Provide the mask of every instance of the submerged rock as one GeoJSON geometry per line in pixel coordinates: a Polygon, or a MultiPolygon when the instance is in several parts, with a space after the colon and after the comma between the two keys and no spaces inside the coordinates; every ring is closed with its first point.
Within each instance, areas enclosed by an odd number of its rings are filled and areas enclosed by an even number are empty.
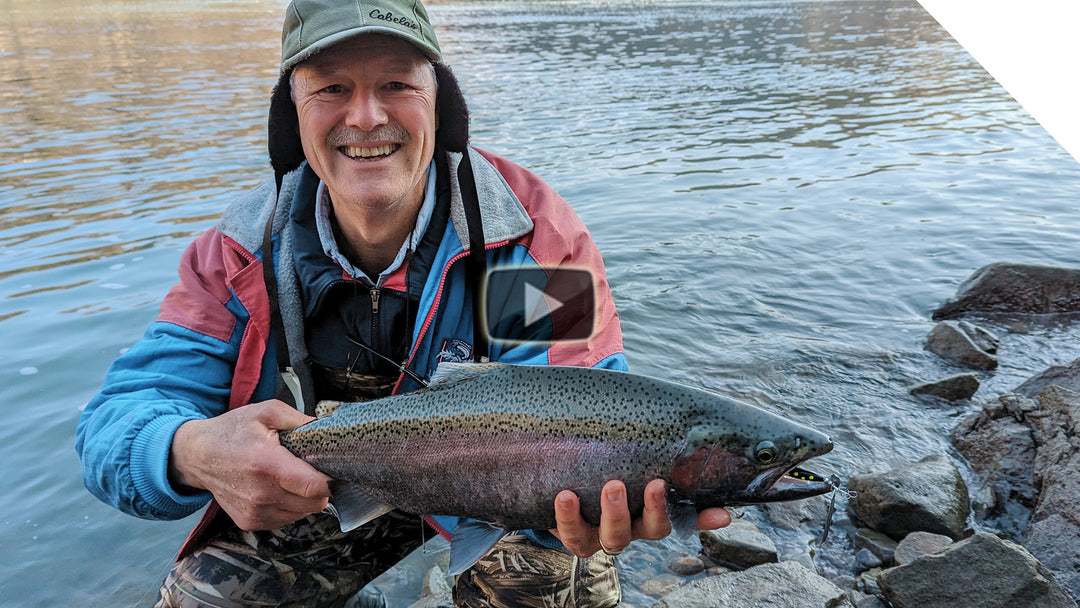
{"type": "Polygon", "coordinates": [[[909,393],[913,395],[927,395],[939,397],[951,401],[969,399],[976,393],[980,386],[978,378],[975,374],[968,373],[955,375],[936,381],[915,386],[910,389],[909,393]]]}
{"type": "Polygon", "coordinates": [[[896,549],[899,543],[885,534],[868,528],[857,528],[855,532],[855,537],[854,542],[857,549],[866,549],[872,553],[886,566],[890,565],[894,562],[896,549]]]}
{"type": "Polygon", "coordinates": [[[919,530],[943,534],[955,539],[963,536],[969,511],[969,500],[967,488],[957,468],[947,456],[931,455],[913,464],[884,473],[852,476],[847,488],[857,495],[849,501],[849,508],[855,516],[871,528],[882,532],[895,539],[901,539],[911,532],[919,530]]]}
{"type": "Polygon", "coordinates": [[[844,590],[796,562],[785,561],[757,566],[744,571],[708,577],[690,582],[653,604],[653,608],[717,608],[735,606],[742,608],[838,608],[854,606],[844,590]]]}
{"type": "Polygon", "coordinates": [[[1076,604],[1056,581],[1052,573],[1022,547],[985,532],[979,532],[970,538],[960,541],[938,553],[920,558],[907,565],[893,568],[883,572],[878,582],[887,601],[895,608],[954,608],[958,606],[977,606],[981,608],[1076,608],[1076,604]]]}
{"type": "Polygon", "coordinates": [[[995,369],[998,365],[998,359],[984,347],[989,346],[996,352],[996,338],[990,340],[973,325],[968,323],[949,320],[940,322],[933,327],[927,338],[926,349],[947,360],[971,369],[982,370],[995,369]]]}
{"type": "Polygon", "coordinates": [[[995,314],[1000,313],[1043,314],[1080,312],[1080,270],[1021,264],[994,263],[981,268],[960,285],[956,295],[932,313],[934,320],[954,319],[969,313],[995,314]]]}
{"type": "Polygon", "coordinates": [[[729,526],[715,530],[702,531],[699,535],[705,555],[721,564],[730,565],[740,568],[746,568],[772,562],[777,562],[778,558],[777,548],[771,539],[760,531],[754,524],[737,518],[729,526]]]}

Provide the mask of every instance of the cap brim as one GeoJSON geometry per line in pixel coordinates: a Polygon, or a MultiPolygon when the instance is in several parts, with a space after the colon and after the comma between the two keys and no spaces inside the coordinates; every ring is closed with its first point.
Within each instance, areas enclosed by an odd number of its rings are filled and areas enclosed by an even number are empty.
{"type": "Polygon", "coordinates": [[[393,28],[371,25],[346,30],[324,38],[300,51],[283,62],[281,66],[281,73],[285,72],[314,55],[328,48],[346,40],[360,35],[377,34],[393,36],[406,41],[414,45],[432,62],[439,63],[443,60],[438,49],[413,36],[393,28]]]}

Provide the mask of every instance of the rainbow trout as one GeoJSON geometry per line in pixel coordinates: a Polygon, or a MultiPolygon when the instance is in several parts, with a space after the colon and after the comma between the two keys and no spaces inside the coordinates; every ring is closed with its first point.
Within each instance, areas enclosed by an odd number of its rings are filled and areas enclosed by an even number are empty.
{"type": "Polygon", "coordinates": [[[458,516],[476,521],[456,527],[451,543],[451,574],[461,573],[487,552],[509,530],[555,528],[554,499],[559,490],[570,489],[579,495],[583,517],[595,526],[600,520],[600,491],[604,483],[615,478],[625,482],[631,514],[642,513],[644,485],[656,478],[666,479],[672,528],[684,536],[693,531],[697,512],[703,508],[800,499],[832,491],[833,483],[796,466],[833,448],[828,436],[777,415],[709,392],[625,372],[577,367],[442,363],[429,386],[416,392],[365,402],[342,404],[333,414],[279,435],[282,445],[333,479],[331,505],[347,531],[395,508],[417,514],[458,516]]]}

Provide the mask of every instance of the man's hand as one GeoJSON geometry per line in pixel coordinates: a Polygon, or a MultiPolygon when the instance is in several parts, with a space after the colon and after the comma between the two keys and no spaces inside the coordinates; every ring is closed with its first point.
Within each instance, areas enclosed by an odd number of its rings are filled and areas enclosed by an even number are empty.
{"type": "MultiPolygon", "coordinates": [[[[575,493],[569,490],[561,491],[555,499],[555,508],[557,529],[552,531],[563,543],[567,549],[582,558],[590,556],[602,549],[614,554],[622,551],[631,541],[639,539],[660,540],[672,532],[666,506],[666,482],[656,478],[645,487],[644,510],[640,519],[631,520],[626,495],[625,485],[620,481],[609,481],[604,487],[601,494],[601,519],[599,527],[590,526],[581,516],[579,500],[575,493]]],[[[700,530],[720,528],[728,525],[731,520],[730,515],[724,508],[709,508],[699,513],[696,527],[700,530]]]]}
{"type": "Polygon", "coordinates": [[[239,527],[245,530],[275,529],[325,508],[329,498],[329,479],[280,445],[278,431],[297,427],[314,419],[279,401],[273,400],[241,407],[210,419],[189,421],[180,426],[174,436],[169,460],[169,478],[176,485],[208,490],[239,527]]]}

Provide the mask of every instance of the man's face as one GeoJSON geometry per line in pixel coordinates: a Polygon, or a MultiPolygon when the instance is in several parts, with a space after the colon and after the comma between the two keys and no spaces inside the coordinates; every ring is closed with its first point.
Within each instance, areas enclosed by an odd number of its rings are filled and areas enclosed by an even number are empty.
{"type": "Polygon", "coordinates": [[[328,187],[336,210],[341,214],[343,205],[354,205],[370,212],[418,204],[424,192],[426,171],[433,154],[436,127],[436,82],[429,62],[413,45],[401,39],[379,35],[363,35],[331,47],[298,65],[292,75],[293,99],[297,109],[303,150],[310,166],[328,187]]]}

